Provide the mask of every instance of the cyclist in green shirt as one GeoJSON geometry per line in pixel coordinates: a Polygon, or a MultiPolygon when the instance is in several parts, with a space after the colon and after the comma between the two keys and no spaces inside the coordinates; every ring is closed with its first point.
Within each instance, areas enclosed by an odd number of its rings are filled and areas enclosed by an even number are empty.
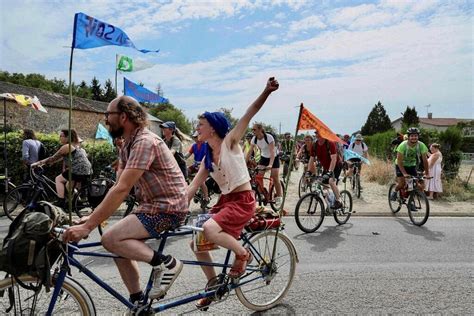
{"type": "Polygon", "coordinates": [[[397,148],[396,170],[397,180],[397,186],[392,194],[391,199],[396,200],[398,191],[405,186],[405,178],[411,176],[417,176],[417,170],[420,160],[423,162],[425,177],[429,177],[429,171],[427,157],[428,149],[426,145],[418,140],[420,132],[418,128],[411,127],[407,130],[408,140],[402,142],[397,148]]]}

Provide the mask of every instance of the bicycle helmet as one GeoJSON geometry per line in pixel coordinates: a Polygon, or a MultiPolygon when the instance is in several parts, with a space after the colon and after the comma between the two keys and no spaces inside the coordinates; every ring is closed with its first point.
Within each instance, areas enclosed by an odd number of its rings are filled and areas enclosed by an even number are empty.
{"type": "Polygon", "coordinates": [[[419,135],[420,133],[419,129],[415,127],[410,127],[409,129],[408,127],[407,134],[410,135],[415,134],[419,135]]]}
{"type": "Polygon", "coordinates": [[[251,139],[253,136],[253,134],[251,133],[247,133],[246,138],[247,139],[251,139]]]}

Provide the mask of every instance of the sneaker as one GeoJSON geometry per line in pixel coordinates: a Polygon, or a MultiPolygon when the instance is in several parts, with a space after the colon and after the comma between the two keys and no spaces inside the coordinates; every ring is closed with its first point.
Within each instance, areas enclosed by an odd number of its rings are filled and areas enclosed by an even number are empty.
{"type": "Polygon", "coordinates": [[[332,206],[330,207],[333,209],[339,209],[343,207],[343,205],[339,200],[335,200],[332,206]]]}
{"type": "Polygon", "coordinates": [[[398,197],[398,195],[396,191],[395,191],[391,193],[390,198],[391,201],[397,201],[398,197]]]}
{"type": "Polygon", "coordinates": [[[163,298],[174,282],[182,270],[184,264],[179,260],[175,258],[171,258],[170,262],[165,264],[165,263],[162,264],[153,268],[153,286],[149,293],[149,297],[152,299],[163,298]]]}
{"type": "Polygon", "coordinates": [[[281,196],[277,196],[276,198],[275,196],[274,204],[276,208],[280,208],[281,204],[282,204],[283,198],[281,196]]]}

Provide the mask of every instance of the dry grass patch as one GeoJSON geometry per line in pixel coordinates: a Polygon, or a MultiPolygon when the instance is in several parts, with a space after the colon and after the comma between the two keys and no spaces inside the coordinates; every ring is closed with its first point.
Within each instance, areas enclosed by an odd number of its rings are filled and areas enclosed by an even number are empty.
{"type": "Polygon", "coordinates": [[[364,179],[370,182],[375,182],[381,185],[385,185],[390,183],[394,181],[395,177],[395,171],[393,163],[389,162],[374,157],[370,157],[371,166],[364,165],[363,169],[363,173],[364,179]]]}

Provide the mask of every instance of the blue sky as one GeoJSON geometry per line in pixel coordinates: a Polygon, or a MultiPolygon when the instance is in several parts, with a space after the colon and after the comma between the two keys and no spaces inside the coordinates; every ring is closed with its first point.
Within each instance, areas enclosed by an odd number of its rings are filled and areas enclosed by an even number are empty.
{"type": "MultiPolygon", "coordinates": [[[[302,103],[337,133],[349,133],[359,129],[364,123],[372,107],[380,100],[393,121],[409,106],[415,106],[420,116],[426,117],[428,103],[434,117],[474,118],[473,91],[473,7],[471,1],[413,1],[391,0],[374,1],[236,0],[192,1],[46,1],[2,0],[0,4],[0,69],[9,72],[38,73],[67,80],[74,13],[82,12],[118,27],[125,31],[138,48],[160,49],[159,53],[142,54],[135,50],[114,46],[74,51],[73,82],[90,81],[94,75],[103,83],[107,79],[114,79],[115,55],[121,54],[155,63],[155,67],[126,75],[131,80],[144,83],[152,91],[160,83],[166,97],[190,118],[206,110],[215,110],[221,107],[233,108],[233,115],[239,117],[264,87],[266,78],[275,75],[280,82],[280,90],[272,95],[255,119],[285,131],[294,131],[298,112],[297,106],[302,103]]],[[[124,81],[119,74],[119,87],[124,81]]]]}

